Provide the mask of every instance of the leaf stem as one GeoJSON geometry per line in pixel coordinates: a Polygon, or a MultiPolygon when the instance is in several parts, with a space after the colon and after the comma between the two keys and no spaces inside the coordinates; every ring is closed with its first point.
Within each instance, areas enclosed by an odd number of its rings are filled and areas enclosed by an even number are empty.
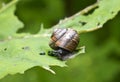
{"type": "Polygon", "coordinates": [[[18,2],[18,0],[12,0],[12,1],[0,9],[0,14],[2,12],[14,4],[18,2]]]}
{"type": "MultiPolygon", "coordinates": [[[[22,37],[22,35],[16,36],[13,38],[24,38],[37,37],[50,37],[51,34],[50,34],[54,29],[58,27],[59,24],[56,25],[52,27],[54,28],[48,30],[47,28],[48,31],[43,33],[44,34],[40,34],[30,35],[28,34],[24,35],[24,33],[22,37]]],[[[89,12],[90,11],[98,6],[98,3],[96,3],[94,4],[89,6],[84,9],[76,14],[68,18],[66,19],[68,20],[63,20],[62,22],[66,22],[64,21],[70,20],[80,15],[82,15],[89,12]]],[[[44,28],[44,30],[45,30],[45,29],[44,28]]]]}
{"type": "Polygon", "coordinates": [[[73,16],[72,17],[85,14],[87,13],[98,6],[98,2],[94,4],[87,7],[79,12],[73,16]]]}
{"type": "Polygon", "coordinates": [[[63,23],[69,20],[71,20],[75,18],[80,15],[83,15],[87,13],[97,7],[98,7],[98,2],[96,2],[96,3],[91,5],[80,11],[76,14],[70,17],[64,19],[64,20],[58,22],[60,23],[54,26],[53,25],[53,29],[60,27],[59,26],[59,24],[63,23]]]}

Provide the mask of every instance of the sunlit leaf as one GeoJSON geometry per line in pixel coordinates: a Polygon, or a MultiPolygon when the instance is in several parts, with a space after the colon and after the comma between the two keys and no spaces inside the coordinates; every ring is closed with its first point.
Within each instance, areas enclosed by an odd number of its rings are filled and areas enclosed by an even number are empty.
{"type": "Polygon", "coordinates": [[[61,20],[60,23],[53,27],[58,28],[73,28],[80,32],[80,33],[85,32],[87,32],[95,30],[101,28],[103,25],[105,23],[109,20],[115,17],[120,10],[120,0],[108,0],[110,1],[106,0],[99,0],[99,2],[94,5],[92,5],[84,10],[84,12],[81,12],[80,14],[80,12],[73,16],[69,18],[65,18],[65,20],[61,20]],[[95,9],[93,13],[86,15],[82,14],[88,12],[90,8],[91,8],[94,7],[97,9],[95,9]],[[95,7],[99,7],[97,8],[95,7]],[[98,3],[98,6],[97,5],[98,3]]]}
{"type": "Polygon", "coordinates": [[[15,35],[17,30],[22,27],[23,27],[23,25],[18,19],[15,15],[14,12],[15,14],[14,10],[15,12],[15,7],[17,0],[16,0],[12,1],[12,2],[8,4],[4,4],[6,5],[4,6],[0,9],[0,39],[7,38],[7,37],[15,35]]]}
{"type": "MultiPolygon", "coordinates": [[[[23,73],[28,69],[35,66],[39,66],[54,73],[56,73],[52,70],[51,70],[49,66],[59,66],[63,67],[66,66],[64,61],[61,61],[54,57],[52,57],[48,56],[47,52],[52,49],[48,46],[49,41],[50,37],[49,37],[52,32],[51,29],[45,30],[46,29],[42,29],[42,31],[35,35],[30,35],[26,34],[21,36],[21,34],[18,34],[16,37],[16,31],[24,25],[18,20],[14,14],[15,5],[16,1],[14,0],[0,11],[0,28],[1,28],[0,32],[0,36],[2,40],[1,42],[0,40],[0,78],[1,78],[9,74],[23,73]],[[45,52],[46,54],[44,55],[40,55],[41,52],[45,52]],[[12,37],[8,38],[6,38],[10,36],[12,37]],[[4,38],[6,39],[3,39],[4,38]]],[[[93,13],[85,16],[86,15],[79,15],[79,14],[67,19],[66,20],[59,23],[55,28],[61,27],[66,28],[73,28],[80,32],[87,32],[92,31],[99,28],[103,26],[104,23],[111,19],[117,14],[120,9],[120,1],[116,0],[117,1],[109,0],[109,2],[106,2],[106,0],[101,0],[98,4],[99,6],[93,13]],[[112,6],[111,4],[112,2],[112,6]]],[[[84,49],[83,50],[78,52],[78,53],[82,53],[84,49]]],[[[90,62],[87,64],[86,62],[87,66],[90,62]]],[[[79,54],[74,54],[77,55],[79,54]]]]}

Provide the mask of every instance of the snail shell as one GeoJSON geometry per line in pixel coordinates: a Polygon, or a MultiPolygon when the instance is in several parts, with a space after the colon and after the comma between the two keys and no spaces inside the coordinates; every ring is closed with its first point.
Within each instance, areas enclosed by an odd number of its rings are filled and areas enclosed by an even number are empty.
{"type": "Polygon", "coordinates": [[[78,32],[70,28],[66,29],[67,28],[57,28],[59,29],[55,29],[51,37],[51,41],[50,41],[49,45],[52,49],[57,50],[60,48],[64,49],[68,51],[73,52],[76,48],[79,43],[79,34],[77,33],[78,32]]]}

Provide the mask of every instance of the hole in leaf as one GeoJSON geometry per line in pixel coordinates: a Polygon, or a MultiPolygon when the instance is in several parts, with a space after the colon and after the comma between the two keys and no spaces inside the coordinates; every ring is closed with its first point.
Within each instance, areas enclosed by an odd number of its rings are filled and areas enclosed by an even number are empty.
{"type": "Polygon", "coordinates": [[[24,50],[29,50],[31,48],[27,46],[26,46],[21,48],[24,50]]]}
{"type": "Polygon", "coordinates": [[[101,25],[99,24],[101,23],[97,23],[97,26],[101,25]]]}
{"type": "Polygon", "coordinates": [[[45,52],[43,51],[38,54],[40,55],[45,55],[45,52]]]}
{"type": "Polygon", "coordinates": [[[4,51],[8,50],[6,49],[8,48],[4,48],[4,51]]]}
{"type": "Polygon", "coordinates": [[[79,21],[80,25],[81,23],[83,27],[84,25],[88,23],[81,21],[79,21]]]}
{"type": "Polygon", "coordinates": [[[99,6],[96,7],[87,13],[83,14],[86,16],[93,13],[98,7],[99,6]]]}

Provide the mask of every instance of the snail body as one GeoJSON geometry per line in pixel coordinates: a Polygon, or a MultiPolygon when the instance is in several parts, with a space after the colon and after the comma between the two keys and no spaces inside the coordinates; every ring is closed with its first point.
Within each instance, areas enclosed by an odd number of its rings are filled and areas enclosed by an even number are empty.
{"type": "Polygon", "coordinates": [[[54,51],[53,52],[49,52],[49,56],[51,54],[58,57],[58,58],[62,60],[66,60],[72,53],[72,51],[73,53],[79,43],[79,34],[77,33],[78,32],[70,28],[66,29],[67,28],[58,28],[57,30],[56,28],[52,34],[51,39],[49,45],[53,50],[54,48],[54,51]]]}

